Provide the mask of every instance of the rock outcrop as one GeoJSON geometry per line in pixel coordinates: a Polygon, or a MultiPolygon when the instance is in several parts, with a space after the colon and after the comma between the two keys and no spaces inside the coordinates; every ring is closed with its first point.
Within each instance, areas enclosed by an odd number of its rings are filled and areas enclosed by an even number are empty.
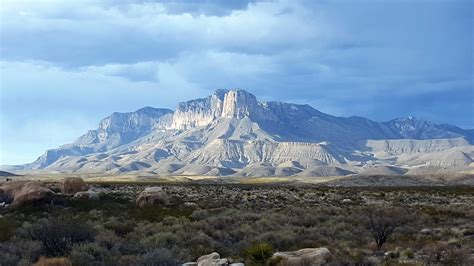
{"type": "Polygon", "coordinates": [[[202,256],[198,258],[196,262],[188,262],[183,264],[183,265],[190,266],[239,266],[244,266],[244,264],[242,263],[230,263],[228,259],[226,258],[221,258],[219,253],[215,252],[208,254],[202,256]]]}
{"type": "Polygon", "coordinates": [[[218,90],[212,95],[208,97],[185,102],[179,104],[173,117],[172,129],[184,130],[187,129],[206,125],[219,118],[234,118],[241,119],[245,117],[253,117],[263,113],[263,105],[257,101],[255,96],[243,90],[236,89],[231,91],[223,90],[218,90]]]}
{"type": "Polygon", "coordinates": [[[326,248],[306,248],[300,250],[289,252],[278,252],[273,255],[272,259],[277,262],[277,265],[323,265],[328,263],[332,260],[333,256],[330,251],[326,248]]]}
{"type": "Polygon", "coordinates": [[[165,193],[161,187],[147,187],[140,193],[136,200],[136,204],[140,207],[159,205],[165,206],[169,204],[169,198],[167,194],[165,193]]]}
{"type": "Polygon", "coordinates": [[[100,197],[100,193],[96,191],[92,190],[88,189],[90,190],[84,191],[80,191],[75,193],[73,197],[73,198],[78,199],[85,199],[98,200],[100,197]]]}
{"type": "Polygon", "coordinates": [[[72,196],[78,192],[85,191],[89,190],[89,186],[85,183],[83,179],[78,177],[69,177],[62,179],[60,182],[60,188],[61,192],[65,195],[72,196]]]}
{"type": "Polygon", "coordinates": [[[204,255],[198,258],[196,262],[198,266],[213,266],[228,265],[228,260],[225,258],[220,258],[220,254],[216,252],[210,254],[204,255]]]}
{"type": "Polygon", "coordinates": [[[5,202],[14,206],[18,206],[34,202],[46,202],[50,201],[54,193],[53,191],[38,182],[32,181],[14,181],[5,183],[0,187],[0,201],[5,202]]]}

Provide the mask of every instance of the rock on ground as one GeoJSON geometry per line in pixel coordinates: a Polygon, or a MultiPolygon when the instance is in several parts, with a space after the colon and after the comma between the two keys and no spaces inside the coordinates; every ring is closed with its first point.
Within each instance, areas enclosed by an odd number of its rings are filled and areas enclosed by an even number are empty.
{"type": "Polygon", "coordinates": [[[242,266],[244,265],[240,263],[236,263],[230,264],[227,258],[220,258],[220,254],[216,252],[214,252],[209,254],[199,257],[196,262],[188,262],[183,264],[183,265],[190,266],[219,266],[224,265],[228,266],[232,265],[237,266],[242,266]]]}
{"type": "Polygon", "coordinates": [[[83,179],[78,177],[67,177],[69,178],[65,178],[60,181],[60,188],[61,192],[65,195],[72,196],[77,192],[86,191],[89,189],[89,186],[85,183],[83,179]]]}
{"type": "Polygon", "coordinates": [[[4,184],[0,187],[0,201],[9,203],[11,202],[12,206],[19,206],[31,202],[46,201],[50,201],[54,192],[48,188],[43,186],[41,183],[33,181],[18,181],[16,182],[8,182],[4,184]]]}
{"type": "Polygon", "coordinates": [[[169,204],[169,198],[167,194],[165,193],[161,187],[147,187],[140,193],[136,200],[136,204],[140,207],[142,207],[152,205],[165,205],[165,206],[169,204]]]}
{"type": "Polygon", "coordinates": [[[330,251],[326,248],[306,248],[300,250],[289,252],[278,252],[273,255],[273,260],[278,261],[277,265],[322,265],[327,263],[331,261],[333,257],[330,251]]]}
{"type": "Polygon", "coordinates": [[[78,199],[85,199],[98,200],[100,196],[99,192],[91,190],[87,190],[89,191],[84,191],[76,192],[73,197],[73,198],[78,199]]]}

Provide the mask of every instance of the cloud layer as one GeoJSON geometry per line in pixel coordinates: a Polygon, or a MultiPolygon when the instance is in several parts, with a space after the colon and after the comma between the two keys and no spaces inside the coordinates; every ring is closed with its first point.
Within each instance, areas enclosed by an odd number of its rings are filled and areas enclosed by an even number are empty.
{"type": "Polygon", "coordinates": [[[207,95],[214,89],[236,87],[245,88],[265,100],[277,100],[307,103],[322,111],[341,116],[359,115],[379,120],[411,115],[426,119],[474,128],[473,25],[473,1],[309,1],[118,1],[64,1],[60,0],[38,1],[3,0],[0,6],[0,23],[1,147],[0,164],[21,163],[34,159],[44,150],[72,140],[88,128],[93,128],[101,118],[114,111],[130,111],[146,106],[173,108],[177,102],[207,95]]]}

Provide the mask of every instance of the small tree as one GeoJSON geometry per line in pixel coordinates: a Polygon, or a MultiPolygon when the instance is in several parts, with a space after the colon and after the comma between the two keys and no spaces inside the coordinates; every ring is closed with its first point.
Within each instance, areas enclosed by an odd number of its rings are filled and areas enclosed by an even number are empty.
{"type": "Polygon", "coordinates": [[[407,213],[402,210],[402,209],[394,207],[377,207],[375,208],[370,208],[366,209],[367,219],[366,224],[377,245],[377,250],[380,250],[384,244],[397,227],[401,226],[407,223],[409,219],[407,213]]]}

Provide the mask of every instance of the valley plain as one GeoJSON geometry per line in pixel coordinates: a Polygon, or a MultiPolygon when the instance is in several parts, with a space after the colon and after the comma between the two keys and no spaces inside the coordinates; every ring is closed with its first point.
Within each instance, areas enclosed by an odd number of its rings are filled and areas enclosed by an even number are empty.
{"type": "Polygon", "coordinates": [[[97,177],[90,177],[88,187],[97,197],[74,197],[66,195],[62,183],[43,180],[44,186],[55,192],[47,201],[0,209],[0,249],[0,265],[28,265],[36,262],[40,265],[57,262],[53,265],[136,265],[175,265],[198,260],[201,256],[218,252],[220,264],[198,264],[203,265],[224,265],[243,262],[247,265],[355,265],[472,265],[474,242],[473,186],[426,186],[422,185],[407,187],[348,187],[303,183],[287,183],[257,178],[247,183],[233,183],[221,184],[211,179],[175,182],[170,181],[119,179],[105,181],[97,177]],[[376,228],[371,227],[371,217],[375,223],[386,223],[395,228],[380,247],[374,236],[376,228]],[[276,256],[282,252],[299,250],[310,247],[315,255],[295,261],[276,256]],[[147,189],[159,191],[159,201],[144,205],[139,199],[147,189]]]}

